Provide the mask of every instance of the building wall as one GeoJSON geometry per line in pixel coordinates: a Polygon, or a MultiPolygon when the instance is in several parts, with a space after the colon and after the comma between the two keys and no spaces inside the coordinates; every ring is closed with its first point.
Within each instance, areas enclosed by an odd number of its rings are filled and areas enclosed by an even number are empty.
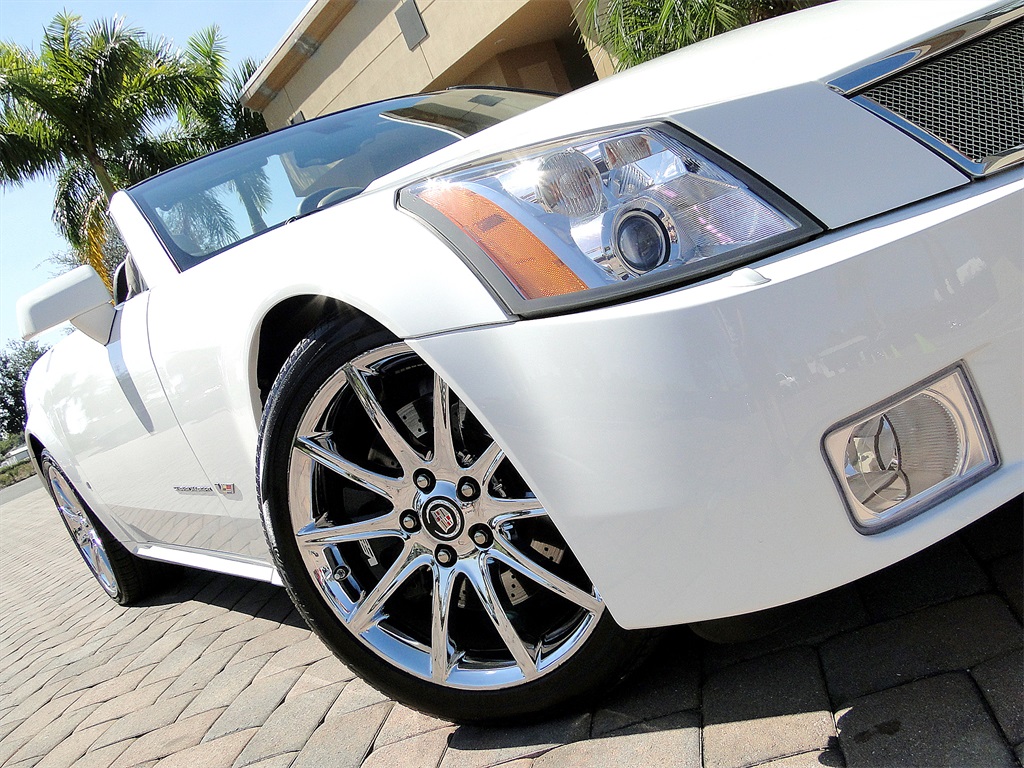
{"type": "Polygon", "coordinates": [[[295,36],[275,52],[243,94],[243,103],[262,111],[270,128],[286,125],[300,113],[302,119],[393,96],[439,89],[458,84],[485,84],[564,92],[597,78],[591,55],[578,39],[573,0],[415,0],[428,36],[410,51],[395,14],[403,0],[316,0],[298,21],[295,36]],[[287,52],[289,64],[280,63],[287,52]]]}

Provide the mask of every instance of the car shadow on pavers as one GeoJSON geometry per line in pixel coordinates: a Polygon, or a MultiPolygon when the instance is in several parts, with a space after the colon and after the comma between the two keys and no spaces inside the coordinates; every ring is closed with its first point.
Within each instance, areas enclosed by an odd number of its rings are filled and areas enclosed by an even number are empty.
{"type": "MultiPolygon", "coordinates": [[[[709,642],[686,627],[666,629],[642,667],[622,685],[558,718],[497,727],[457,726],[389,701],[347,671],[303,625],[281,587],[182,568],[146,606],[124,609],[109,602],[78,570],[69,545],[55,538],[57,570],[39,587],[51,608],[63,594],[66,617],[56,618],[5,588],[5,615],[0,626],[0,764],[16,767],[82,764],[196,766],[305,768],[312,765],[391,766],[554,768],[583,765],[681,766],[685,768],[787,768],[928,765],[1018,766],[1024,751],[1024,656],[1020,618],[1022,511],[1019,499],[934,547],[865,579],[810,599],[721,625],[717,632],[731,643],[709,642]]],[[[12,537],[10,543],[26,549],[52,526],[31,520],[25,537],[12,537]]],[[[8,562],[14,576],[34,564],[15,551],[8,562]]]]}
{"type": "Polygon", "coordinates": [[[1005,505],[994,516],[916,556],[863,580],[798,603],[747,617],[747,630],[761,636],[741,641],[742,621],[719,629],[734,641],[720,644],[697,637],[689,628],[666,629],[657,648],[632,678],[586,711],[543,723],[501,727],[452,726],[438,720],[403,740],[392,737],[391,720],[405,709],[394,707],[363,766],[403,765],[414,754],[442,768],[479,767],[501,764],[521,768],[561,768],[580,765],[656,765],[713,768],[778,768],[978,765],[1015,767],[1024,747],[1024,723],[1020,708],[1021,625],[1009,606],[1014,600],[991,575],[989,564],[1020,553],[1020,505],[1005,505]]]}
{"type": "Polygon", "coordinates": [[[306,625],[292,604],[284,588],[244,578],[181,567],[160,565],[166,572],[164,586],[145,599],[137,603],[138,607],[154,607],[190,603],[201,603],[210,607],[211,612],[221,609],[305,629],[306,625]]]}
{"type": "MultiPolygon", "coordinates": [[[[437,753],[440,768],[480,768],[499,764],[525,768],[553,768],[573,766],[679,766],[683,768],[700,768],[700,641],[684,627],[667,630],[645,663],[623,684],[614,688],[589,707],[547,720],[523,725],[479,726],[455,726],[442,752],[437,753]]],[[[379,738],[364,766],[405,765],[399,760],[402,744],[392,744],[379,750],[379,738]]]]}
{"type": "Polygon", "coordinates": [[[1019,498],[958,534],[909,559],[838,590],[750,618],[750,624],[761,631],[775,620],[779,627],[758,639],[724,645],[704,642],[702,692],[703,766],[725,768],[759,765],[937,766],[942,765],[1015,766],[1024,750],[1022,635],[1019,613],[1022,587],[1020,567],[1022,507],[1019,498]]]}

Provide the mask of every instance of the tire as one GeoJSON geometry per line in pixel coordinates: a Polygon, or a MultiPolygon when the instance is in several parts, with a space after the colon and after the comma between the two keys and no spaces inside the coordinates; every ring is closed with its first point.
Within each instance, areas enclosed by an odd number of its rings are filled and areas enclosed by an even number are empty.
{"type": "Polygon", "coordinates": [[[367,320],[322,325],[295,349],[274,385],[262,420],[257,470],[263,522],[275,563],[297,608],[314,631],[354,671],[385,694],[419,710],[459,722],[490,722],[550,712],[611,688],[644,657],[650,633],[627,632],[618,627],[573,554],[503,451],[449,388],[410,348],[367,320]]]}
{"type": "Polygon", "coordinates": [[[132,605],[149,592],[150,580],[149,565],[135,557],[118,541],[114,538],[86,504],[51,454],[44,449],[40,461],[44,480],[60,515],[75,545],[90,571],[110,598],[122,605],[132,605]]]}

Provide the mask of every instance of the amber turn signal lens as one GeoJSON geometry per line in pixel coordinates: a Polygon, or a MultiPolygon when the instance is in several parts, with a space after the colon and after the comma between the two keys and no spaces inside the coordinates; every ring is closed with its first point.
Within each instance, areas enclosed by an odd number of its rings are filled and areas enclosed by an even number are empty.
{"type": "Polygon", "coordinates": [[[483,249],[525,299],[533,299],[562,295],[584,290],[588,287],[534,234],[501,207],[479,194],[459,185],[426,186],[415,193],[421,200],[437,210],[452,222],[483,249]]]}

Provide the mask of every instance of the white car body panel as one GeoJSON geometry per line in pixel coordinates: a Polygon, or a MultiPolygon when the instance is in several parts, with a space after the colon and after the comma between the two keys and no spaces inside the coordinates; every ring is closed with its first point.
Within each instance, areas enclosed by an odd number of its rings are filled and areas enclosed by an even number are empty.
{"type": "Polygon", "coordinates": [[[785,192],[829,228],[844,226],[968,183],[966,176],[912,138],[896,131],[854,103],[818,83],[808,83],[673,115],[669,118],[785,192]],[[769,141],[768,137],[786,135],[786,141],[769,141]]]}
{"type": "Polygon", "coordinates": [[[54,348],[46,363],[76,372],[61,379],[44,396],[40,412],[51,415],[53,432],[59,434],[87,491],[95,493],[103,521],[116,527],[132,542],[174,540],[196,545],[200,537],[210,538],[209,524],[224,515],[224,507],[214,493],[177,493],[173,486],[196,488],[211,486],[207,476],[191,450],[170,407],[149,355],[146,319],[150,294],[145,293],[118,308],[111,340],[105,347],[78,333],[54,348]],[[195,529],[193,535],[183,534],[182,523],[195,529]]]}
{"type": "Polygon", "coordinates": [[[110,209],[150,290],[119,307],[119,336],[105,348],[76,333],[42,359],[28,387],[29,433],[51,451],[97,515],[137,554],[272,581],[277,580],[260,526],[253,475],[261,406],[255,380],[259,334],[268,312],[292,296],[326,296],[364,312],[402,338],[450,382],[523,471],[622,627],[635,628],[715,618],[800,599],[879,569],[938,540],[1020,492],[1024,453],[1020,400],[1024,251],[1024,172],[1018,168],[977,183],[913,139],[828,89],[825,82],[997,3],[942,1],[922,14],[917,3],[834,3],[707,41],[572,94],[457,143],[384,177],[360,197],[274,229],[179,274],[143,215],[126,193],[115,195],[110,209]],[[648,120],[671,121],[764,178],[828,226],[846,228],[751,265],[769,282],[750,288],[725,275],[640,300],[544,319],[515,322],[450,246],[394,203],[399,182],[536,142],[648,120]],[[853,529],[820,449],[828,427],[962,360],[989,417],[1002,464],[989,478],[891,531],[867,537],[853,529]]]}
{"type": "Polygon", "coordinates": [[[756,265],[768,283],[743,288],[725,276],[650,298],[582,313],[412,340],[411,346],[450,382],[509,454],[563,533],[622,627],[636,628],[723,617],[807,597],[878,570],[943,538],[1021,492],[1024,452],[1020,383],[1006,380],[1023,369],[1024,172],[1016,170],[989,181],[986,194],[918,204],[911,213],[875,220],[844,235],[832,234],[756,265]],[[960,361],[965,360],[989,417],[1004,466],[986,481],[888,532],[865,537],[854,529],[822,455],[821,438],[832,425],[960,361]]]}
{"type": "MultiPolygon", "coordinates": [[[[151,352],[168,400],[189,443],[209,475],[204,486],[233,485],[233,493],[220,495],[224,513],[240,528],[226,544],[220,535],[210,547],[209,525],[196,523],[196,535],[177,539],[178,544],[266,558],[266,542],[256,514],[256,496],[253,470],[261,406],[253,390],[259,322],[272,307],[291,296],[318,295],[334,297],[370,314],[401,336],[412,336],[432,330],[508,320],[485,289],[454,254],[435,238],[425,237],[419,224],[395,212],[392,194],[365,195],[339,208],[289,224],[164,282],[148,291],[151,352]],[[382,234],[420,245],[415,249],[381,247],[382,234]],[[460,300],[425,302],[424,297],[441,296],[450,291],[460,300]],[[246,274],[246,291],[235,290],[239,274],[246,274]],[[343,241],[337,235],[339,227],[350,233],[343,241]]],[[[197,485],[185,472],[163,485],[197,485]]],[[[123,196],[117,214],[134,204],[123,196]]]]}
{"type": "Polygon", "coordinates": [[[110,202],[109,210],[125,242],[131,244],[131,252],[146,280],[149,287],[153,288],[165,283],[174,281],[180,274],[169,258],[163,246],[149,223],[128,196],[122,193],[115,193],[110,202]]]}

